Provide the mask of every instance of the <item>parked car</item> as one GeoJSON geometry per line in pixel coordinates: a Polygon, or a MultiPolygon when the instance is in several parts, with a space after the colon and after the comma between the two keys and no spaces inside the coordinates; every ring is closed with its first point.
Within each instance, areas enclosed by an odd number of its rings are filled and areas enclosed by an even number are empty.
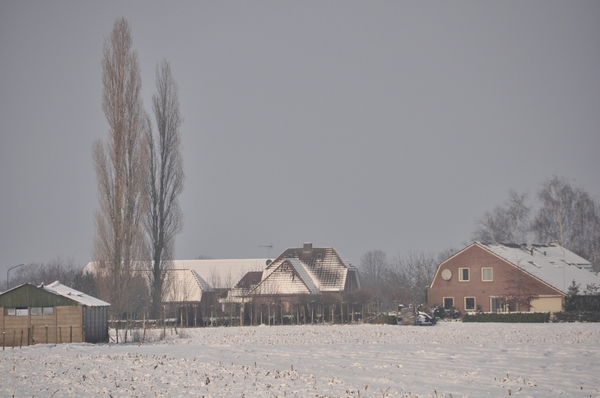
{"type": "Polygon", "coordinates": [[[436,322],[435,317],[431,316],[428,314],[424,312],[419,311],[416,318],[416,322],[417,326],[431,326],[435,325],[436,322]]]}

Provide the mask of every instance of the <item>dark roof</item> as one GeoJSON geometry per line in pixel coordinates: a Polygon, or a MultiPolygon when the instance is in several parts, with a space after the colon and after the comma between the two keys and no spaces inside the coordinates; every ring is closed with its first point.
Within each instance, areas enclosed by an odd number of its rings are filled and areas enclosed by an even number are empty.
{"type": "Polygon", "coordinates": [[[43,286],[39,287],[36,287],[28,283],[17,286],[1,294],[0,295],[0,307],[33,307],[56,306],[75,306],[79,304],[76,300],[45,290],[43,286]]]}
{"type": "Polygon", "coordinates": [[[251,271],[246,273],[242,279],[237,283],[235,287],[238,288],[249,288],[254,285],[258,284],[261,280],[262,276],[262,271],[251,271]]]}

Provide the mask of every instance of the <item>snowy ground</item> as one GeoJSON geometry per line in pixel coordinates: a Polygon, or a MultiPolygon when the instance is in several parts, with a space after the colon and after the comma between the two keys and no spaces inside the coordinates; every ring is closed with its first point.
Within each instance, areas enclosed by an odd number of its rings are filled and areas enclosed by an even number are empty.
{"type": "Polygon", "coordinates": [[[167,339],[161,342],[99,345],[83,344],[41,345],[0,351],[0,397],[114,396],[275,397],[381,397],[386,396],[491,397],[514,396],[529,397],[552,396],[600,397],[600,324],[483,324],[440,323],[433,327],[419,327],[380,325],[331,326],[290,326],[184,329],[177,336],[167,329],[167,339]]]}

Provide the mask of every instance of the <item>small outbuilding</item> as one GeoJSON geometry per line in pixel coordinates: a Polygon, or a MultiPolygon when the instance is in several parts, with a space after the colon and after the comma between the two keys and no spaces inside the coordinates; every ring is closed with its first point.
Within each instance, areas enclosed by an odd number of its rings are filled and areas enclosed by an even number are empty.
{"type": "Polygon", "coordinates": [[[93,343],[108,342],[108,308],[110,304],[61,284],[57,281],[49,285],[36,287],[28,283],[16,287],[0,294],[0,326],[2,333],[2,346],[20,346],[41,343],[56,344],[54,343],[86,342],[93,343]]]}

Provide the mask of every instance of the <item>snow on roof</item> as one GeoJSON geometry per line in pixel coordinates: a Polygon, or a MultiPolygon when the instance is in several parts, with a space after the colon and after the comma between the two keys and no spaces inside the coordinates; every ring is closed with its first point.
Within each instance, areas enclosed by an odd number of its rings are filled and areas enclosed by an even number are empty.
{"type": "Polygon", "coordinates": [[[247,294],[251,295],[282,295],[305,294],[318,294],[319,292],[310,276],[308,275],[300,261],[296,259],[285,259],[277,266],[272,268],[268,274],[263,273],[263,278],[259,284],[247,294]]]}
{"type": "Polygon", "coordinates": [[[288,248],[269,265],[263,274],[263,281],[265,280],[287,260],[296,260],[294,267],[303,280],[308,281],[312,281],[312,285],[309,286],[307,281],[307,288],[312,291],[321,292],[326,292],[343,291],[345,288],[348,269],[354,267],[342,257],[337,252],[334,248],[314,248],[309,244],[305,244],[305,247],[299,248],[288,248]]]}
{"type": "Polygon", "coordinates": [[[174,269],[169,271],[166,284],[166,294],[165,301],[170,302],[188,302],[192,301],[197,302],[201,301],[203,292],[212,290],[208,283],[193,270],[189,269],[174,269]]]}
{"type": "Polygon", "coordinates": [[[209,285],[213,288],[232,288],[248,271],[262,271],[266,266],[267,258],[261,259],[213,259],[191,260],[173,260],[173,269],[190,269],[194,271],[209,285]]]}
{"type": "Polygon", "coordinates": [[[288,260],[294,268],[304,283],[305,283],[311,294],[318,294],[319,290],[313,280],[310,276],[308,272],[305,268],[304,264],[297,259],[293,258],[288,260]]]}
{"type": "Polygon", "coordinates": [[[574,253],[556,244],[544,245],[534,245],[530,246],[518,244],[489,244],[477,242],[476,243],[555,288],[566,294],[573,280],[584,290],[588,284],[594,283],[600,287],[600,277],[592,272],[588,271],[585,265],[590,263],[574,253]]]}
{"type": "Polygon", "coordinates": [[[106,302],[96,298],[88,295],[64,285],[60,284],[58,280],[48,285],[42,285],[43,289],[54,294],[66,297],[79,303],[91,307],[95,307],[110,306],[110,304],[106,302]]]}
{"type": "MultiPolygon", "coordinates": [[[[201,280],[209,286],[208,288],[202,288],[206,291],[212,288],[230,288],[245,275],[248,271],[262,271],[266,266],[267,258],[258,258],[254,259],[212,259],[190,260],[172,260],[172,270],[194,270],[201,280]]],[[[84,272],[95,272],[97,262],[91,262],[84,268],[84,272]]],[[[140,261],[138,268],[143,267],[140,261]]]]}

